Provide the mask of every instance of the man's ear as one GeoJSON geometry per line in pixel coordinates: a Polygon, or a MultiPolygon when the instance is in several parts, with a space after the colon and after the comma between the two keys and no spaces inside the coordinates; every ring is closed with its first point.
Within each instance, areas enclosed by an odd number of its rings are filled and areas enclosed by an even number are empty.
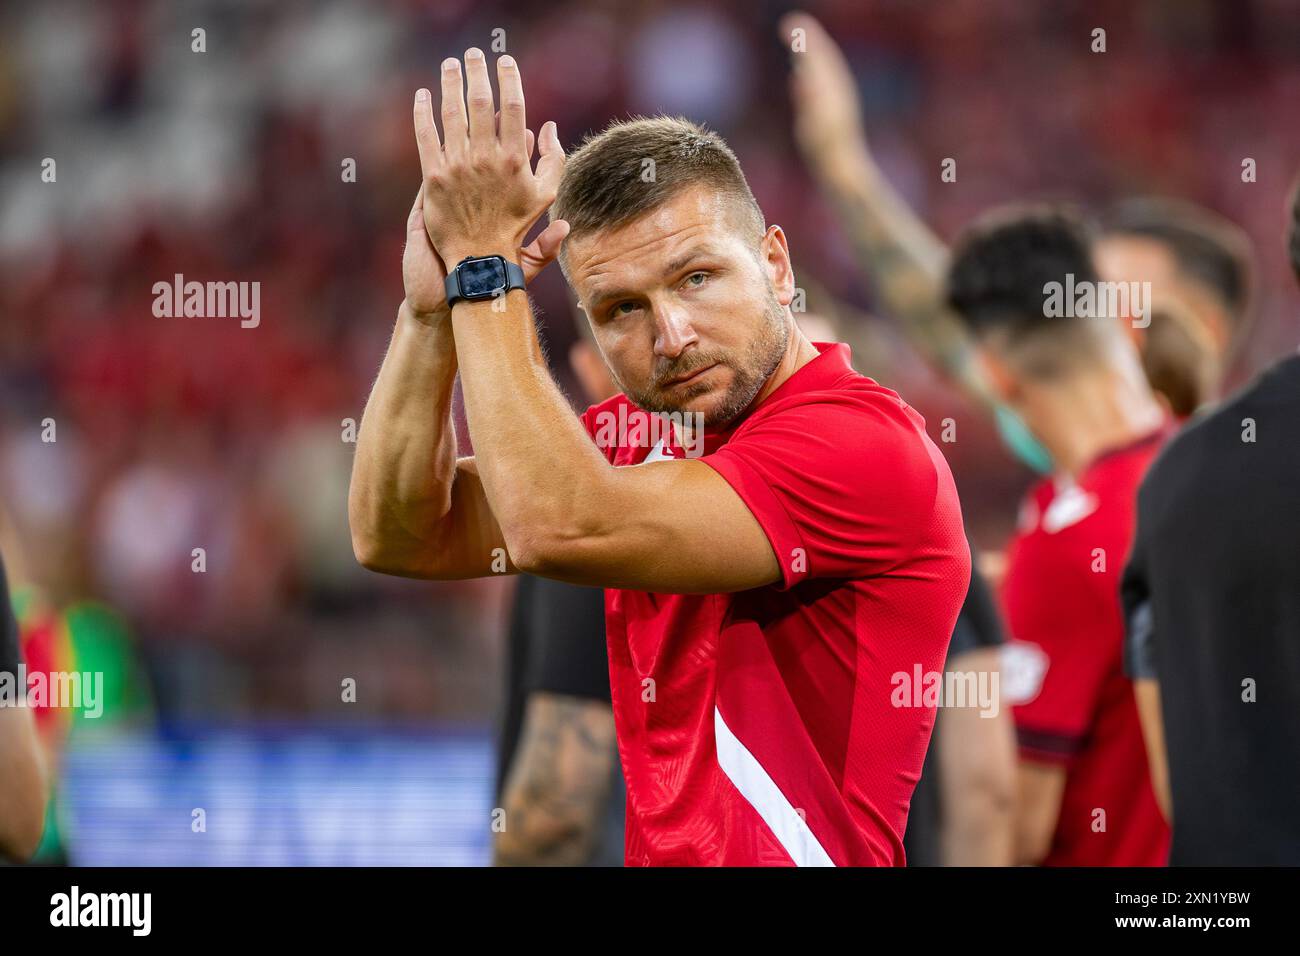
{"type": "Polygon", "coordinates": [[[774,224],[769,226],[760,244],[760,256],[762,264],[775,291],[779,303],[784,306],[789,306],[794,299],[795,291],[795,284],[787,240],[780,226],[774,224]]]}

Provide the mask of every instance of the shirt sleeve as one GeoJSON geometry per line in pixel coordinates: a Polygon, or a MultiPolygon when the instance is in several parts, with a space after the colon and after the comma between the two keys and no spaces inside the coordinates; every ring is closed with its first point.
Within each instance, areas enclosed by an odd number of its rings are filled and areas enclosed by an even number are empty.
{"type": "Polygon", "coordinates": [[[523,692],[548,692],[609,703],[611,698],[606,637],[603,589],[575,585],[548,579],[536,578],[532,604],[528,663],[523,682],[523,692]]]}
{"type": "Polygon", "coordinates": [[[1084,746],[1092,729],[1107,676],[1118,668],[1118,607],[1109,590],[1115,586],[1115,575],[1093,574],[1084,560],[1042,562],[1028,572],[1039,576],[1038,582],[1028,582],[1013,638],[1032,645],[1038,671],[1036,693],[1012,708],[1019,748],[1024,757],[1038,761],[1066,763],[1084,746]]]}
{"type": "Polygon", "coordinates": [[[984,648],[1002,646],[1004,639],[1001,621],[991,591],[978,569],[972,569],[970,585],[949,645],[948,658],[949,663],[964,654],[984,648]]]}
{"type": "Polygon", "coordinates": [[[776,586],[783,591],[808,578],[862,576],[886,572],[910,555],[918,538],[936,517],[961,523],[956,503],[935,509],[948,479],[942,458],[925,435],[919,418],[902,404],[849,394],[801,404],[762,417],[702,461],[714,468],[740,496],[763,529],[781,567],[782,581],[776,586]]]}

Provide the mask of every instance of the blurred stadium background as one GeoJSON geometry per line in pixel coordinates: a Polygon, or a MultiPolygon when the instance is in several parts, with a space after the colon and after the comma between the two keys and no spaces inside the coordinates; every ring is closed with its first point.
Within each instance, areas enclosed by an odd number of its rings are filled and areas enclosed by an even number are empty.
{"type": "MultiPolygon", "coordinates": [[[[270,2],[8,1],[0,14],[0,488],[5,548],[32,666],[105,672],[109,699],[103,719],[44,713],[44,730],[62,754],[62,783],[42,859],[91,864],[486,863],[507,580],[432,585],[381,578],[355,566],[345,518],[351,446],[342,439],[344,419],[358,419],[399,303],[402,229],[418,179],[409,101],[445,56],[492,43],[495,28],[523,68],[532,126],[553,118],[566,145],[626,113],[680,113],[715,127],[734,145],[768,218],[785,226],[811,310],[868,314],[874,299],[793,147],[786,93],[787,55],[775,32],[785,6],[767,2],[270,2]],[[261,282],[262,324],[253,330],[231,319],[155,319],[151,287],[173,277],[261,282]],[[206,548],[207,573],[191,573],[191,548],[206,548]],[[208,833],[190,832],[194,807],[206,808],[208,833]],[[355,677],[357,702],[342,703],[340,683],[355,677]],[[206,53],[191,52],[192,29],[206,30],[206,53]],[[57,182],[41,181],[44,158],[56,159],[57,182]],[[44,420],[56,422],[57,442],[42,441],[44,420]],[[356,160],[356,182],[341,176],[344,160],[356,160]]],[[[1300,142],[1300,14],[1293,0],[1086,2],[852,0],[809,4],[846,49],[859,79],[874,151],[893,181],[945,238],[986,207],[1027,196],[1072,198],[1092,205],[1143,192],[1204,202],[1241,224],[1256,243],[1261,291],[1256,333],[1232,374],[1237,383],[1296,339],[1300,305],[1285,272],[1281,211],[1300,142]],[[959,184],[942,185],[935,173],[942,157],[960,156],[959,184]],[[1247,156],[1258,161],[1260,181],[1242,185],[1233,173],[1247,156]],[[1107,55],[1088,52],[1092,27],[1108,29],[1107,55]]],[[[973,415],[950,453],[977,545],[999,546],[1024,482],[986,425],[973,415]]],[[[902,392],[931,422],[964,413],[960,400],[931,375],[885,318],[846,329],[861,369],[902,392]]],[[[569,382],[570,299],[555,269],[534,287],[557,376],[569,382]]]]}

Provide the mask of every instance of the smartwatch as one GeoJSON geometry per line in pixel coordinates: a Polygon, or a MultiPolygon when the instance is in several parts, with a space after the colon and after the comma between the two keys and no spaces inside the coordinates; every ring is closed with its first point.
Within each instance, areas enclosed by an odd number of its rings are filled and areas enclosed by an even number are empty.
{"type": "Polygon", "coordinates": [[[509,291],[526,287],[521,266],[498,255],[478,257],[466,257],[447,276],[445,282],[446,300],[449,308],[461,300],[475,301],[492,299],[509,291]]]}

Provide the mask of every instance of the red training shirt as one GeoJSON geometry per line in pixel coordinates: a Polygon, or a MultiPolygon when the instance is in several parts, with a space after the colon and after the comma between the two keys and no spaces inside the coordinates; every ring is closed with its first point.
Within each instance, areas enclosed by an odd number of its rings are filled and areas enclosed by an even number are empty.
{"type": "MultiPolygon", "coordinates": [[[[925,433],[923,419],[893,392],[851,369],[847,345],[815,343],[819,353],[730,429],[706,432],[702,458],[735,489],[763,528],[783,570],[780,583],[739,593],[688,595],[606,589],[606,612],[612,700],[627,791],[626,860],[629,865],[903,865],[902,833],[935,718],[933,706],[891,704],[895,675],[942,671],[948,642],[969,583],[970,558],[954,484],[945,460],[925,433]]],[[[665,457],[685,457],[682,448],[644,443],[602,449],[615,466],[665,457]]],[[[644,415],[621,394],[588,410],[582,418],[594,441],[611,414],[644,415]]]]}
{"type": "Polygon", "coordinates": [[[1067,775],[1057,826],[1044,866],[1158,866],[1166,864],[1170,833],[1155,799],[1132,685],[1122,667],[1123,620],[1118,586],[1134,533],[1137,489],[1169,429],[1163,429],[1135,443],[1100,456],[1074,481],[1060,477],[1039,482],[1022,503],[1019,526],[1008,553],[1008,566],[1002,594],[1011,641],[1006,646],[1002,689],[1012,704],[1022,759],[1063,766],[1067,775]]]}

